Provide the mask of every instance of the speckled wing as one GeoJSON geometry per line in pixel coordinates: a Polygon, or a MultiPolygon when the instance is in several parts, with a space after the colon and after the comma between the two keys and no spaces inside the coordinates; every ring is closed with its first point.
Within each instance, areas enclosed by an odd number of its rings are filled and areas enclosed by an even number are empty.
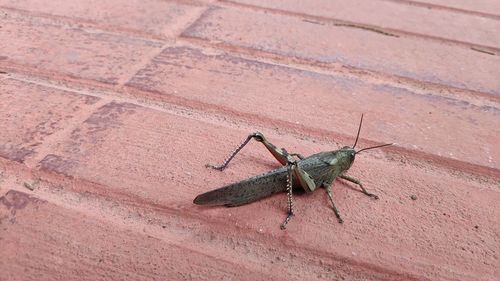
{"type": "Polygon", "coordinates": [[[210,191],[199,195],[194,199],[193,203],[200,205],[214,205],[237,206],[253,202],[260,199],[267,197],[275,193],[286,190],[286,167],[283,167],[264,174],[260,175],[210,191]]]}

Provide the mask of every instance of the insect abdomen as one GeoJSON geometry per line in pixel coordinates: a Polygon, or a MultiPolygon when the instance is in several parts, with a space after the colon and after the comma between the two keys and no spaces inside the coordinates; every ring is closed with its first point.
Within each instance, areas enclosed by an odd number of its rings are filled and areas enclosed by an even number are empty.
{"type": "Polygon", "coordinates": [[[286,168],[279,168],[268,173],[250,178],[245,180],[222,187],[218,189],[201,194],[194,199],[193,203],[200,205],[215,205],[236,206],[246,204],[269,196],[275,193],[283,191],[286,189],[286,168]]]}

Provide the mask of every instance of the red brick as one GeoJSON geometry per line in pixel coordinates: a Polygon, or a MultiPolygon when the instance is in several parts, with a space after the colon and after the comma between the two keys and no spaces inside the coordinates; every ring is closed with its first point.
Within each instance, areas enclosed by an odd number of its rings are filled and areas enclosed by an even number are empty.
{"type": "MultiPolygon", "coordinates": [[[[466,44],[443,44],[416,36],[390,37],[374,30],[334,26],[333,21],[290,14],[292,6],[268,13],[220,1],[214,5],[232,8],[209,11],[179,41],[175,37],[202,8],[164,12],[174,20],[158,17],[164,7],[186,2],[204,6],[193,0],[120,2],[91,2],[86,12],[63,3],[22,2],[1,8],[0,41],[0,143],[22,144],[0,156],[0,276],[12,280],[209,279],[328,280],[494,280],[500,273],[498,266],[499,177],[498,120],[498,64],[495,56],[466,49],[466,44]],[[285,193],[238,208],[198,207],[191,202],[197,194],[278,166],[261,144],[251,142],[223,173],[205,168],[205,163],[219,163],[250,131],[261,130],[274,144],[305,155],[352,144],[360,113],[367,113],[359,147],[381,142],[398,142],[396,147],[368,151],[358,155],[349,174],[360,179],[367,189],[381,196],[379,201],[368,199],[351,184],[335,181],[333,195],[346,223],[338,225],[323,189],[311,194],[294,194],[296,213],[285,232],[278,228],[285,215],[285,193]],[[94,81],[121,85],[114,88],[94,81]],[[163,50],[166,44],[177,46],[163,50]]],[[[463,15],[474,15],[488,21],[496,16],[401,0],[411,9],[421,7],[463,15]]]]}
{"type": "Polygon", "coordinates": [[[107,33],[100,31],[83,29],[75,25],[67,24],[49,19],[30,17],[12,12],[6,12],[2,16],[2,27],[0,31],[0,47],[3,56],[0,62],[0,68],[12,66],[19,68],[23,71],[34,71],[47,75],[56,76],[52,73],[83,79],[88,79],[111,84],[116,84],[122,79],[126,79],[136,71],[134,66],[142,63],[144,57],[149,58],[151,52],[159,51],[163,45],[159,42],[133,38],[118,34],[107,33]]]}
{"type": "Polygon", "coordinates": [[[134,229],[120,221],[106,220],[102,217],[98,218],[88,210],[84,213],[62,207],[22,192],[11,190],[0,199],[0,257],[0,268],[3,280],[115,280],[119,279],[142,280],[168,280],[203,279],[212,280],[235,279],[239,276],[256,280],[269,280],[265,274],[248,270],[241,265],[198,252],[190,245],[180,245],[167,240],[160,230],[167,231],[159,225],[153,226],[137,219],[136,223],[143,224],[144,229],[134,229]]]}
{"type": "MultiPolygon", "coordinates": [[[[40,164],[43,171],[53,171],[102,185],[101,193],[114,198],[118,194],[129,194],[140,206],[157,206],[181,217],[199,218],[199,224],[207,228],[202,235],[231,236],[241,243],[268,245],[279,251],[296,253],[296,257],[287,257],[291,263],[302,264],[313,256],[321,256],[321,262],[337,264],[344,273],[349,267],[365,278],[370,275],[372,279],[430,278],[435,279],[466,279],[482,275],[486,280],[496,275],[494,250],[496,236],[495,221],[499,214],[497,209],[481,207],[492,205],[500,199],[493,179],[475,180],[473,176],[462,173],[452,175],[427,164],[418,164],[411,159],[401,160],[381,151],[375,151],[359,156],[349,174],[361,179],[367,188],[381,196],[381,200],[374,201],[340,182],[335,183],[334,196],[346,222],[342,225],[338,224],[331,210],[325,193],[321,189],[310,195],[296,196],[296,215],[286,232],[279,230],[279,223],[284,219],[286,196],[282,194],[239,208],[209,208],[194,206],[191,201],[197,194],[277,166],[265,149],[257,144],[250,145],[234,161],[226,172],[222,173],[204,168],[205,163],[221,161],[251,129],[236,128],[227,123],[217,125],[201,120],[194,116],[187,118],[126,103],[112,102],[95,111],[50,157],[56,160],[57,165],[46,165],[45,160],[40,164]],[[411,200],[409,195],[417,195],[418,201],[411,200]],[[245,231],[237,234],[242,227],[245,231]]],[[[267,128],[260,128],[272,142],[291,151],[305,154],[338,148],[317,140],[302,140],[286,135],[279,136],[267,128]]],[[[301,278],[314,274],[315,267],[292,268],[294,274],[286,275],[301,278]]],[[[261,271],[270,274],[276,270],[276,264],[271,266],[266,263],[261,271]]],[[[77,191],[85,193],[84,186],[77,191]]],[[[367,123],[366,131],[373,127],[367,123]]]]}
{"type": "Polygon", "coordinates": [[[2,79],[0,85],[0,156],[14,161],[23,162],[26,158],[37,154],[37,149],[45,142],[46,138],[64,129],[75,116],[87,110],[100,99],[90,96],[85,96],[41,86],[27,82],[17,81],[13,79],[2,79]]]}
{"type": "MultiPolygon", "coordinates": [[[[461,0],[450,1],[444,0],[420,0],[414,1],[410,0],[408,1],[404,0],[400,2],[420,3],[424,3],[428,4],[430,8],[437,8],[432,5],[436,5],[438,7],[447,7],[451,8],[458,9],[464,12],[474,12],[483,13],[489,15],[493,15],[500,16],[500,2],[493,0],[475,0],[477,1],[461,0]]],[[[395,0],[396,2],[399,0],[395,0]]]]}
{"type": "Polygon", "coordinates": [[[31,12],[35,15],[47,15],[60,17],[74,20],[83,24],[94,24],[102,28],[121,31],[148,34],[162,38],[170,37],[176,34],[176,30],[182,28],[201,12],[203,7],[190,6],[172,2],[152,0],[144,0],[120,1],[114,0],[94,1],[83,1],[76,4],[71,2],[59,0],[52,1],[34,0],[13,1],[11,0],[0,0],[0,7],[23,10],[31,12]]]}
{"type": "Polygon", "coordinates": [[[282,56],[284,60],[295,58],[316,63],[345,66],[424,81],[496,94],[500,94],[500,82],[497,78],[500,74],[500,67],[495,56],[460,47],[415,38],[397,37],[382,34],[378,32],[324,23],[309,22],[299,18],[231,8],[214,8],[209,10],[193,25],[183,33],[183,37],[204,40],[219,46],[227,45],[233,48],[243,48],[251,53],[257,51],[282,56]]]}
{"type": "Polygon", "coordinates": [[[494,30],[500,30],[500,21],[492,19],[487,19],[474,15],[459,13],[454,13],[449,11],[418,6],[410,6],[403,2],[359,0],[352,1],[330,0],[299,1],[293,2],[278,0],[267,1],[263,0],[234,0],[234,2],[259,7],[270,8],[277,11],[292,12],[299,16],[304,15],[316,16],[328,19],[332,19],[398,31],[411,35],[415,34],[424,38],[442,39],[493,47],[500,49],[500,33],[494,30]]]}
{"type": "Polygon", "coordinates": [[[343,134],[350,136],[349,143],[354,139],[361,113],[367,113],[361,137],[379,142],[396,142],[400,146],[466,162],[495,168],[499,168],[500,151],[497,147],[500,133],[495,121],[497,112],[495,103],[479,97],[471,97],[458,94],[447,95],[436,92],[407,89],[382,82],[373,83],[337,74],[322,74],[243,59],[228,55],[209,55],[198,49],[178,47],[166,49],[132,79],[127,85],[142,90],[161,94],[166,101],[172,102],[171,96],[177,97],[180,104],[190,104],[185,99],[201,102],[200,109],[208,110],[205,104],[225,115],[244,115],[249,121],[284,128],[298,126],[302,132],[331,139],[343,134]]]}

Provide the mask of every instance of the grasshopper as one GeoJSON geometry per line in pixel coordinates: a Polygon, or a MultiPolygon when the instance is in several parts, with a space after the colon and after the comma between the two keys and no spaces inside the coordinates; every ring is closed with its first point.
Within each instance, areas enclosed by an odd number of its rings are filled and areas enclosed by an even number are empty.
{"type": "Polygon", "coordinates": [[[305,157],[297,153],[289,153],[283,148],[278,148],[267,140],[262,133],[256,132],[249,135],[225,160],[222,164],[217,166],[208,164],[206,166],[220,171],[224,170],[239,151],[253,139],[262,143],[283,166],[269,172],[198,195],[192,203],[200,205],[222,205],[230,207],[244,205],[269,196],[278,192],[287,191],[287,216],[281,225],[281,229],[285,229],[290,219],[294,216],[293,189],[301,188],[308,192],[312,192],[319,187],[324,187],[331,202],[333,211],[337,218],[339,223],[344,223],[332,198],[332,183],[337,177],[358,184],[364,194],[375,199],[379,199],[377,195],[368,192],[360,181],[345,174],[352,165],[357,154],[367,150],[392,145],[392,143],[374,146],[355,151],[361,129],[363,118],[362,114],[355,142],[352,147],[346,146],[339,150],[322,152],[305,157]]]}

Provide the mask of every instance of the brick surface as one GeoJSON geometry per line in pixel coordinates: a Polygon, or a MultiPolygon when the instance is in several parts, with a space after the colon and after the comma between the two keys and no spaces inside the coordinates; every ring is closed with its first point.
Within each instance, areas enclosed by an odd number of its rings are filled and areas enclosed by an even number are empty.
{"type": "MultiPolygon", "coordinates": [[[[238,241],[256,240],[266,244],[271,237],[279,237],[281,242],[273,245],[284,252],[289,242],[300,252],[314,251],[330,263],[338,259],[354,259],[376,269],[360,271],[367,276],[381,274],[391,279],[403,276],[429,278],[433,276],[465,279],[482,274],[486,280],[497,274],[491,265],[495,263],[495,221],[499,216],[498,210],[480,208],[482,204],[490,205],[499,199],[493,183],[482,183],[465,176],[444,175],[431,167],[418,168],[409,163],[405,164],[380,151],[360,157],[350,173],[362,179],[367,187],[380,195],[382,199],[375,202],[342,183],[336,183],[334,195],[347,223],[339,226],[328,206],[326,194],[320,191],[308,196],[296,196],[297,215],[286,232],[281,231],[278,226],[284,216],[285,196],[279,195],[264,201],[234,209],[193,207],[192,200],[197,194],[226,183],[241,179],[276,166],[264,149],[254,144],[238,158],[226,173],[207,170],[203,164],[223,159],[233,146],[238,143],[247,131],[203,122],[147,109],[132,104],[112,102],[96,110],[60,147],[40,162],[41,170],[60,173],[106,186],[105,194],[128,194],[144,205],[155,204],[186,215],[191,214],[203,221],[226,222],[226,230],[243,228],[254,234],[249,237],[235,235],[238,241]],[[413,193],[419,198],[417,204],[409,198],[413,193]],[[209,144],[200,145],[200,140],[209,140],[209,144]],[[418,263],[407,263],[412,259],[419,259],[418,263]],[[261,238],[259,232],[269,234],[261,238]],[[407,186],[401,191],[401,185],[407,186]]],[[[273,142],[291,151],[306,154],[335,148],[315,140],[299,140],[265,131],[273,142]]],[[[301,268],[289,276],[308,276],[309,269],[301,268]]],[[[225,236],[215,228],[210,228],[210,232],[225,236]]],[[[356,262],[347,262],[347,266],[356,268],[356,262]]],[[[292,260],[298,262],[305,257],[299,255],[292,260]]]]}
{"type": "Polygon", "coordinates": [[[81,280],[113,280],[122,278],[138,280],[179,280],[196,279],[219,280],[237,278],[237,276],[245,276],[257,280],[264,280],[265,275],[256,272],[252,272],[237,264],[221,261],[192,249],[174,244],[165,240],[160,233],[150,229],[133,229],[119,223],[117,224],[70,209],[53,204],[19,191],[11,190],[0,198],[0,255],[10,259],[0,259],[3,280],[65,280],[69,278],[81,280]]]}
{"type": "Polygon", "coordinates": [[[299,18],[233,9],[218,8],[211,9],[189,29],[182,34],[186,37],[205,40],[215,44],[226,44],[230,46],[244,48],[294,58],[329,64],[339,64],[404,77],[463,88],[499,94],[500,82],[496,77],[500,75],[499,57],[467,49],[409,38],[391,36],[372,31],[323,23],[309,22],[299,18]]]}
{"type": "MultiPolygon", "coordinates": [[[[175,47],[166,49],[147,66],[131,79],[127,86],[151,92],[160,92],[168,102],[170,96],[199,101],[212,106],[216,111],[234,115],[244,113],[246,118],[277,127],[299,125],[302,130],[329,138],[335,138],[338,132],[354,137],[361,113],[367,113],[361,137],[383,143],[395,142],[404,147],[428,152],[440,157],[455,159],[465,159],[469,162],[479,165],[498,168],[500,153],[495,147],[499,140],[500,132],[496,123],[498,112],[486,99],[456,95],[452,97],[443,96],[439,92],[410,90],[384,83],[371,83],[358,79],[341,75],[322,74],[248,60],[228,55],[203,54],[202,50],[182,47],[175,47]],[[404,122],[393,122],[396,116],[404,122]],[[455,139],[460,139],[460,143],[455,143],[455,139]],[[419,128],[417,134],[414,128],[419,128]],[[378,108],[372,107],[376,103],[378,108]]],[[[184,100],[178,100],[179,104],[190,103],[184,100]]]]}
{"type": "Polygon", "coordinates": [[[42,145],[46,138],[64,129],[67,125],[74,117],[83,112],[97,102],[99,98],[87,96],[77,95],[59,90],[51,89],[41,86],[25,82],[18,81],[11,79],[2,79],[0,83],[0,124],[0,156],[15,161],[22,162],[28,157],[33,156],[37,153],[37,149],[42,145]]]}
{"type": "MultiPolygon", "coordinates": [[[[406,1],[404,0],[400,2],[421,3],[430,4],[431,6],[434,5],[441,7],[447,7],[452,8],[459,9],[464,12],[477,12],[492,15],[500,16],[500,2],[493,0],[480,0],[476,1],[462,0],[455,1],[439,0],[430,0],[406,1]]],[[[397,2],[401,0],[395,0],[397,2]]]]}
{"type": "Polygon", "coordinates": [[[161,49],[161,43],[123,36],[119,34],[114,34],[82,29],[77,26],[62,23],[51,19],[27,17],[22,14],[8,11],[2,14],[2,27],[0,31],[0,48],[3,54],[0,59],[0,67],[14,66],[28,71],[57,74],[84,79],[88,79],[110,84],[117,84],[120,80],[133,74],[135,70],[133,66],[142,62],[141,58],[161,49]]]}
{"type": "Polygon", "coordinates": [[[106,29],[143,34],[161,38],[168,38],[176,35],[176,31],[181,28],[202,10],[204,7],[190,6],[166,1],[150,0],[143,0],[123,1],[119,2],[114,0],[96,1],[84,1],[77,3],[65,1],[22,0],[22,1],[0,0],[0,7],[27,11],[44,16],[52,16],[61,17],[84,23],[93,24],[106,29]]]}
{"type": "Polygon", "coordinates": [[[498,265],[500,208],[499,137],[499,66],[497,52],[496,1],[387,0],[343,2],[314,0],[310,3],[242,0],[202,1],[131,1],[109,0],[70,4],[60,1],[0,1],[0,279],[19,280],[344,280],[494,280],[500,275],[498,265]],[[205,167],[206,163],[220,163],[251,131],[261,131],[277,146],[305,155],[353,144],[361,112],[366,114],[357,148],[389,142],[396,145],[359,154],[347,174],[360,179],[366,188],[381,197],[378,201],[367,197],[349,182],[335,181],[332,195],[345,223],[338,224],[325,191],[319,189],[312,194],[294,193],[295,215],[284,232],[279,227],[286,214],[286,197],[284,193],[236,208],[198,206],[191,203],[196,195],[280,166],[260,143],[250,142],[222,173],[205,167]]]}
{"type": "Polygon", "coordinates": [[[500,21],[492,19],[486,19],[475,15],[456,13],[438,9],[430,10],[426,7],[410,6],[403,2],[395,2],[360,0],[346,2],[341,0],[292,1],[294,2],[279,0],[268,1],[256,0],[237,0],[229,2],[274,9],[277,11],[290,12],[300,15],[307,15],[316,16],[371,26],[390,29],[396,31],[422,36],[426,38],[434,38],[500,48],[500,34],[494,30],[500,30],[500,21]]]}

